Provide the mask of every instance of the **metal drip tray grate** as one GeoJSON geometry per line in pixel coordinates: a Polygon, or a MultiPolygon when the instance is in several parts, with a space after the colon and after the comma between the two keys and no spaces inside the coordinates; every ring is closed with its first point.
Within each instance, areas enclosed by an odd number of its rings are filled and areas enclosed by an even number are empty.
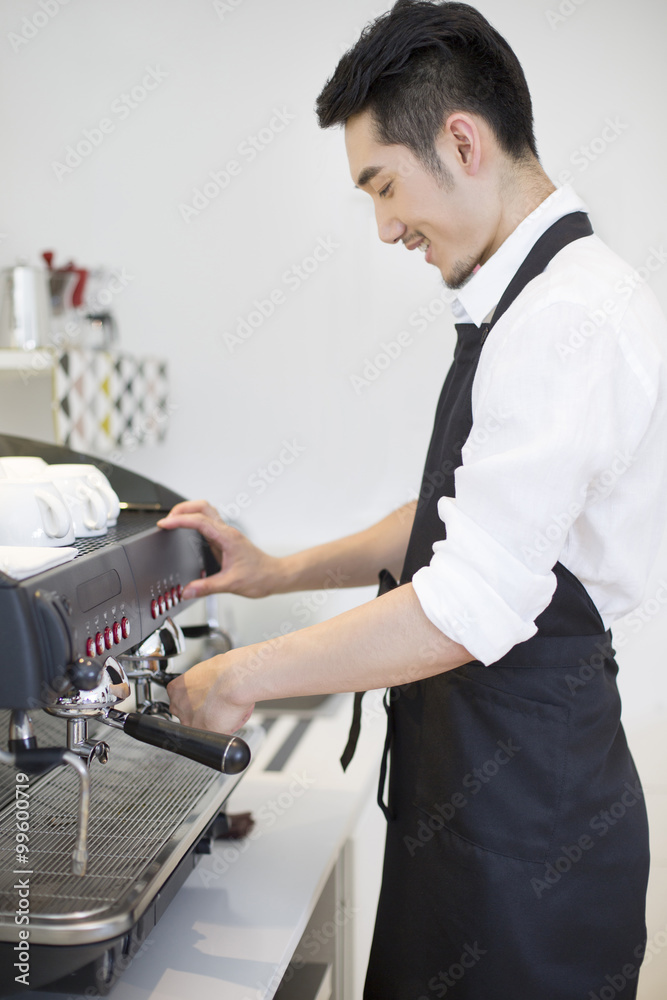
{"type": "Polygon", "coordinates": [[[79,538],[75,539],[74,545],[78,551],[79,555],[84,555],[88,553],[103,549],[110,545],[131,537],[140,532],[155,527],[157,521],[164,515],[165,511],[125,510],[121,510],[117,524],[107,528],[105,535],[79,538]]]}
{"type": "MultiPolygon", "coordinates": [[[[71,873],[71,857],[75,842],[77,820],[78,780],[70,767],[58,767],[45,776],[30,779],[29,859],[31,939],[42,937],[44,943],[53,943],[53,926],[70,929],[81,944],[81,928],[99,934],[123,933],[130,918],[135,920],[215,814],[239,778],[222,775],[198,763],[136,741],[119,731],[96,724],[90,726],[91,734],[108,742],[111,749],[107,765],[94,761],[91,768],[91,791],[87,873],[80,877],[71,873]],[[39,936],[39,927],[46,928],[48,933],[39,936]]],[[[0,811],[0,939],[11,939],[16,902],[15,806],[13,800],[0,811]]],[[[40,746],[49,742],[39,738],[40,746]]]]}

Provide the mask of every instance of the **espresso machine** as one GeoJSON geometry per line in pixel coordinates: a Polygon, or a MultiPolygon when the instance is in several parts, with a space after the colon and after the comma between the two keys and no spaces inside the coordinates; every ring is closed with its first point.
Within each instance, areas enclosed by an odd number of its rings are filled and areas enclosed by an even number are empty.
{"type": "Polygon", "coordinates": [[[168,702],[155,696],[175,675],[171,663],[182,651],[188,634],[199,638],[212,629],[210,624],[180,628],[174,619],[182,609],[182,588],[192,579],[219,569],[207,543],[194,530],[159,530],[155,522],[183,498],[157,483],[121,467],[63,447],[0,434],[0,456],[35,456],[50,464],[81,463],[98,467],[121,500],[117,521],[101,536],[75,539],[76,555],[70,561],[19,579],[0,571],[0,996],[14,996],[37,988],[89,996],[106,995],[146,938],[215,835],[224,827],[224,804],[264,734],[260,727],[248,726],[235,735],[216,734],[183,726],[170,716],[168,702]]]}

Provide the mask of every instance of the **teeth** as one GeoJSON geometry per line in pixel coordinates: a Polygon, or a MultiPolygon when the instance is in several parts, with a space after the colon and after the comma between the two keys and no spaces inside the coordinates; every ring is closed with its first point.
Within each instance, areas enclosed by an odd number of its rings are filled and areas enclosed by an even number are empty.
{"type": "Polygon", "coordinates": [[[418,249],[425,253],[428,249],[430,245],[430,241],[424,240],[419,244],[418,249]]]}

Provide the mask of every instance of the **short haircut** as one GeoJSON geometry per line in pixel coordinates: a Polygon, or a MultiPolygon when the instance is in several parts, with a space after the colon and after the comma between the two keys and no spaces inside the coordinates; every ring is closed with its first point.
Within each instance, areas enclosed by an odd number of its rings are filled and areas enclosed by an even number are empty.
{"type": "Polygon", "coordinates": [[[478,114],[490,125],[501,148],[515,161],[537,155],[531,98],[521,64],[506,41],[475,8],[463,3],[422,0],[398,0],[390,10],[366,26],[356,44],[345,53],[317,99],[316,111],[321,128],[344,125],[351,116],[369,109],[380,143],[406,145],[431,172],[441,176],[443,166],[435,149],[435,141],[449,114],[459,111],[478,114]]]}

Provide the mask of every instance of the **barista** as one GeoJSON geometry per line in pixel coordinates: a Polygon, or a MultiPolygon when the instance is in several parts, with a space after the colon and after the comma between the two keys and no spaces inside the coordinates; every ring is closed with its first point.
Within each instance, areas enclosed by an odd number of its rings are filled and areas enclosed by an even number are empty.
{"type": "MultiPolygon", "coordinates": [[[[639,780],[623,734],[609,624],[638,605],[663,526],[667,414],[662,315],[646,287],[618,292],[628,268],[594,235],[585,208],[570,188],[555,189],[536,157],[530,96],[520,65],[506,42],[475,9],[464,4],[399,0],[345,55],[317,101],[321,126],[343,125],[352,181],[372,198],[381,240],[419,250],[456,292],[457,348],[440,396],[419,499],[361,533],[280,559],[259,550],[203,501],[180,503],[160,525],[195,528],[209,541],[221,563],[220,573],[186,587],[186,597],[227,591],[253,597],[326,586],[332,570],[352,587],[374,583],[383,569],[381,596],[367,604],[274,642],[256,643],[201,663],[168,686],[173,709],[184,724],[232,732],[244,724],[258,699],[389,687],[387,747],[391,753],[384,874],[365,993],[366,1000],[407,1000],[444,995],[455,984],[459,1000],[569,999],[599,995],[609,976],[629,965],[638,971],[645,945],[644,908],[648,869],[647,824],[639,780]],[[594,820],[634,788],[633,808],[602,837],[594,820]],[[416,833],[429,820],[436,835],[422,843],[416,833]]],[[[636,978],[627,977],[623,999],[635,996],[636,978]]]]}

